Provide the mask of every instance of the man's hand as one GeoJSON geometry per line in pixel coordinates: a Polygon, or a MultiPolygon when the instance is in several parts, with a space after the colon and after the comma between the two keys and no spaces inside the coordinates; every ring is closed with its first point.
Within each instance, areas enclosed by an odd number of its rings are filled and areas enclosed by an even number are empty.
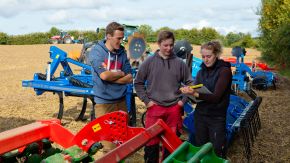
{"type": "Polygon", "coordinates": [[[113,83],[124,84],[128,84],[133,82],[133,78],[131,74],[127,74],[127,75],[112,82],[115,82],[113,83]]]}
{"type": "Polygon", "coordinates": [[[177,104],[182,107],[184,106],[184,104],[180,99],[177,104]]]}
{"type": "Polygon", "coordinates": [[[120,76],[120,78],[124,77],[125,75],[126,74],[122,71],[111,71],[114,72],[118,75],[120,76]]]}
{"type": "Polygon", "coordinates": [[[119,79],[125,76],[125,73],[122,71],[106,71],[102,73],[101,72],[100,77],[101,79],[106,81],[110,81],[111,82],[119,79]]]}
{"type": "Polygon", "coordinates": [[[156,105],[156,103],[152,101],[151,101],[145,106],[148,108],[153,107],[151,106],[156,105]]]}

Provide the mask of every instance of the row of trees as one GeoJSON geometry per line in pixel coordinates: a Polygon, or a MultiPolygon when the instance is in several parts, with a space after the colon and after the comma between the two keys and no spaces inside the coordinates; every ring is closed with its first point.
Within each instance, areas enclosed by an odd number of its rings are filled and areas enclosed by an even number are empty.
{"type": "Polygon", "coordinates": [[[260,33],[261,31],[260,45],[262,53],[262,58],[268,62],[270,62],[276,65],[281,65],[284,70],[288,68],[289,71],[290,65],[290,0],[262,0],[262,5],[258,13],[261,17],[259,23],[260,33]]]}
{"type": "Polygon", "coordinates": [[[231,32],[224,36],[218,32],[213,28],[205,27],[199,30],[200,29],[193,28],[189,30],[185,29],[176,29],[176,30],[165,27],[159,29],[155,31],[153,31],[152,27],[148,25],[142,25],[139,27],[139,31],[144,34],[147,41],[148,42],[155,42],[156,40],[157,33],[161,30],[170,30],[174,32],[177,40],[185,39],[189,41],[193,44],[200,45],[205,42],[207,42],[213,40],[221,40],[224,46],[230,47],[237,46],[242,46],[247,48],[251,47],[254,48],[258,47],[258,39],[254,38],[248,33],[247,34],[243,33],[237,33],[231,32]]]}
{"type": "MultiPolygon", "coordinates": [[[[40,32],[27,34],[21,35],[7,35],[6,33],[0,32],[0,45],[15,45],[34,44],[47,44],[52,36],[59,35],[59,34],[61,30],[55,27],[53,27],[47,32],[40,32]]],[[[104,37],[103,33],[101,33],[97,34],[96,32],[92,31],[84,31],[72,30],[67,32],[76,39],[80,36],[82,36],[88,40],[86,41],[91,41],[95,40],[99,38],[99,39],[104,37]]]]}
{"type": "MultiPolygon", "coordinates": [[[[225,46],[231,47],[233,46],[254,47],[254,48],[258,46],[257,39],[252,38],[250,34],[240,33],[235,33],[231,32],[226,35],[222,35],[213,28],[203,28],[199,30],[195,28],[189,30],[185,29],[176,29],[176,30],[165,27],[159,29],[154,31],[152,27],[148,25],[139,25],[139,32],[144,34],[147,42],[156,42],[157,38],[157,33],[161,30],[165,29],[170,30],[174,32],[177,40],[184,39],[188,40],[193,44],[199,45],[205,42],[212,40],[221,40],[225,46]]],[[[9,45],[35,44],[44,44],[48,43],[48,39],[52,36],[59,34],[60,30],[53,26],[48,32],[41,32],[22,35],[17,35],[15,36],[0,32],[0,44],[9,45]]],[[[104,38],[105,32],[102,28],[98,34],[94,31],[84,31],[72,30],[67,32],[76,38],[81,35],[87,40],[85,41],[91,41],[99,39],[104,38]]]]}

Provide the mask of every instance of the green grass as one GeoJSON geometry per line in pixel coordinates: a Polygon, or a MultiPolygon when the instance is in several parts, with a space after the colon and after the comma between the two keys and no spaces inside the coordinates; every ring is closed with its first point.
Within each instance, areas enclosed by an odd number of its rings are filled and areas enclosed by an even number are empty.
{"type": "Polygon", "coordinates": [[[290,69],[284,68],[286,69],[282,69],[278,71],[279,74],[288,78],[290,78],[290,69]]]}

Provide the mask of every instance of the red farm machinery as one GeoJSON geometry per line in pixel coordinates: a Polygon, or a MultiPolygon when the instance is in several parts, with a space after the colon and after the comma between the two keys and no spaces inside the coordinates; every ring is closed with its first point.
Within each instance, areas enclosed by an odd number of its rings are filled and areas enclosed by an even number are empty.
{"type": "Polygon", "coordinates": [[[136,127],[131,127],[127,126],[128,122],[128,115],[124,112],[120,111],[111,113],[110,113],[100,117],[89,123],[76,134],[71,133],[71,132],[60,125],[60,120],[56,119],[39,121],[17,128],[0,133],[0,162],[31,162],[35,163],[42,162],[50,163],[61,162],[106,162],[110,163],[121,162],[126,158],[141,148],[151,139],[155,137],[159,138],[162,144],[168,151],[172,153],[164,162],[176,162],[176,160],[183,160],[183,162],[194,162],[198,161],[209,162],[213,161],[218,162],[227,162],[227,161],[217,157],[213,152],[211,143],[199,148],[195,148],[187,143],[183,143],[162,120],[157,121],[157,123],[147,129],[136,127]],[[100,158],[95,160],[93,156],[96,152],[103,147],[100,141],[105,140],[114,143],[117,147],[104,155],[100,158]]]}

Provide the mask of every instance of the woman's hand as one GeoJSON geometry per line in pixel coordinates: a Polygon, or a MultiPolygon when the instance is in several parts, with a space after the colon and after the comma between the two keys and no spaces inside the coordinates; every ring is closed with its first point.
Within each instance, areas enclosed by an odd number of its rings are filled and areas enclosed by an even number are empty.
{"type": "Polygon", "coordinates": [[[186,87],[181,87],[180,90],[183,94],[189,94],[190,95],[194,94],[195,90],[189,87],[190,86],[184,86],[186,87]]]}

